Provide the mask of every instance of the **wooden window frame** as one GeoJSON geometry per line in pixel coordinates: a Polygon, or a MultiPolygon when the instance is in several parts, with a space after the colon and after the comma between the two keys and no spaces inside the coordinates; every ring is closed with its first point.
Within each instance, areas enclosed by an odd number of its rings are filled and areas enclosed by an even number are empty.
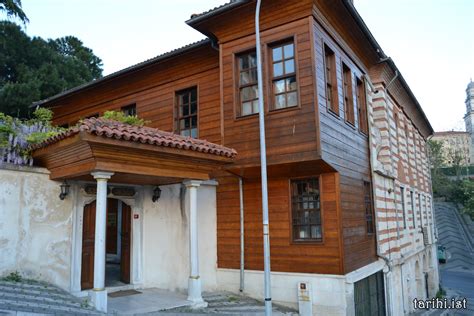
{"type": "MultiPolygon", "coordinates": [[[[235,79],[236,87],[235,91],[237,98],[236,96],[236,101],[237,99],[235,113],[237,119],[251,117],[259,114],[258,110],[249,114],[243,115],[242,113],[243,103],[241,97],[241,90],[245,88],[251,87],[256,85],[258,89],[258,80],[254,83],[252,83],[241,85],[240,80],[240,74],[244,71],[249,71],[257,67],[253,67],[243,70],[240,67],[240,58],[243,56],[247,56],[255,52],[255,48],[247,50],[234,54],[234,59],[235,65],[234,63],[235,79]]],[[[250,101],[258,101],[258,91],[257,89],[257,94],[256,98],[250,101]]]]}
{"type": "Polygon", "coordinates": [[[342,73],[343,93],[343,97],[345,116],[345,121],[351,125],[351,126],[355,127],[354,99],[353,96],[353,82],[352,78],[353,78],[352,70],[346,63],[342,62],[342,73]]]}
{"type": "MultiPolygon", "coordinates": [[[[125,114],[126,114],[125,111],[129,110],[127,109],[132,109],[133,107],[134,111],[134,114],[131,114],[131,116],[137,116],[138,112],[137,113],[137,108],[136,103],[131,103],[133,104],[129,104],[125,106],[122,106],[120,109],[120,111],[125,114]]],[[[128,113],[127,115],[129,115],[128,113]]]]}
{"type": "Polygon", "coordinates": [[[270,93],[269,104],[269,112],[282,111],[298,108],[300,107],[299,85],[298,74],[298,68],[297,47],[295,37],[285,38],[268,44],[267,55],[268,53],[268,69],[270,76],[270,82],[269,89],[270,93]],[[288,90],[285,83],[285,92],[275,93],[274,86],[274,82],[290,79],[294,77],[296,86],[295,90],[288,90]],[[296,95],[296,105],[287,106],[280,108],[276,108],[276,101],[275,99],[277,95],[285,95],[285,104],[288,104],[288,94],[295,93],[296,95]],[[273,49],[278,47],[282,47],[282,59],[274,62],[273,55],[273,49]],[[285,55],[283,47],[288,45],[293,44],[293,56],[289,58],[285,58],[285,55]],[[282,63],[283,74],[279,76],[274,77],[274,64],[278,63],[282,63]],[[294,71],[291,73],[286,73],[285,61],[293,60],[294,66],[294,71]]]}
{"type": "MultiPolygon", "coordinates": [[[[198,86],[192,86],[187,88],[175,91],[175,133],[181,135],[180,121],[183,119],[192,119],[195,115],[196,119],[196,136],[192,137],[191,134],[187,135],[188,137],[197,138],[199,137],[199,91],[198,86]],[[182,116],[180,116],[180,103],[179,98],[181,94],[189,93],[193,90],[197,91],[196,92],[196,113],[182,116]]],[[[183,130],[189,130],[191,133],[192,127],[188,128],[183,130]]],[[[190,106],[191,102],[190,100],[189,104],[190,106]]],[[[191,106],[189,112],[189,114],[191,110],[191,106]]]]}
{"type": "Polygon", "coordinates": [[[336,55],[333,49],[328,46],[327,43],[323,43],[324,63],[325,90],[326,95],[326,99],[327,109],[332,113],[338,116],[340,115],[339,110],[338,89],[337,78],[336,59],[336,55]]]}
{"type": "Polygon", "coordinates": [[[374,204],[373,200],[372,183],[369,181],[363,181],[364,189],[364,204],[365,208],[366,224],[366,233],[370,236],[375,234],[375,223],[374,204]]]}
{"type": "Polygon", "coordinates": [[[356,97],[358,116],[358,121],[359,129],[363,134],[368,135],[368,124],[367,105],[367,101],[365,83],[365,79],[361,77],[362,78],[356,78],[356,97]]]}
{"type": "MultiPolygon", "coordinates": [[[[290,244],[317,244],[319,245],[324,244],[324,220],[322,204],[322,183],[320,175],[315,175],[313,176],[309,176],[290,178],[288,182],[289,186],[289,201],[290,223],[290,244]],[[295,212],[293,208],[293,183],[297,181],[311,180],[313,179],[318,181],[319,199],[319,216],[320,224],[321,238],[295,238],[295,231],[294,216],[295,212]]],[[[315,225],[310,224],[306,225],[310,227],[315,225]]],[[[296,225],[299,226],[305,226],[303,225],[296,225]]]]}

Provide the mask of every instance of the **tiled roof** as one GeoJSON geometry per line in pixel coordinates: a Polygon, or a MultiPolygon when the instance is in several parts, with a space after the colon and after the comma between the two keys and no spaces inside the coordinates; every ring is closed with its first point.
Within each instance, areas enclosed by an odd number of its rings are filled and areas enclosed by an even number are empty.
{"type": "Polygon", "coordinates": [[[214,8],[204,12],[197,14],[193,14],[190,19],[185,22],[188,24],[192,24],[211,16],[224,12],[245,3],[247,3],[251,0],[230,0],[230,1],[226,3],[214,8]]]}
{"type": "Polygon", "coordinates": [[[80,91],[98,84],[107,80],[112,79],[119,76],[142,68],[152,64],[177,55],[187,52],[201,46],[208,45],[211,41],[207,38],[202,40],[198,41],[170,51],[136,64],[120,70],[103,77],[86,83],[62,92],[46,99],[39,101],[33,103],[32,106],[40,106],[46,103],[65,96],[80,91]]]}
{"type": "Polygon", "coordinates": [[[233,158],[238,154],[235,150],[230,148],[212,143],[205,140],[191,138],[164,131],[154,128],[129,125],[123,123],[102,118],[90,118],[84,120],[76,126],[70,129],[31,147],[32,150],[40,149],[82,132],[86,132],[94,135],[121,140],[126,141],[153,145],[158,146],[182,149],[206,153],[229,158],[233,158]]]}

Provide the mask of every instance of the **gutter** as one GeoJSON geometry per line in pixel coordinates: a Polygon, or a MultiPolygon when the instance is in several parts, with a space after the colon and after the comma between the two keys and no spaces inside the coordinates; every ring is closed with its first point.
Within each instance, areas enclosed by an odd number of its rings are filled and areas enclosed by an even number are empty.
{"type": "Polygon", "coordinates": [[[191,26],[193,26],[207,19],[228,11],[250,2],[250,0],[230,0],[232,1],[228,3],[221,6],[198,15],[192,15],[190,19],[185,22],[187,24],[191,26]]]}

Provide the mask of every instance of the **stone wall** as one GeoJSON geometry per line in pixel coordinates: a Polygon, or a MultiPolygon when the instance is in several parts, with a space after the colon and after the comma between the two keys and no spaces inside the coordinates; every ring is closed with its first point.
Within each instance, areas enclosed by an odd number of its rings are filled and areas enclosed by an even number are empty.
{"type": "Polygon", "coordinates": [[[72,222],[71,210],[72,206],[72,198],[61,201],[59,197],[61,183],[49,180],[49,172],[43,168],[3,165],[0,170],[0,277],[18,270],[24,277],[50,282],[64,289],[69,290],[70,278],[72,222]]]}

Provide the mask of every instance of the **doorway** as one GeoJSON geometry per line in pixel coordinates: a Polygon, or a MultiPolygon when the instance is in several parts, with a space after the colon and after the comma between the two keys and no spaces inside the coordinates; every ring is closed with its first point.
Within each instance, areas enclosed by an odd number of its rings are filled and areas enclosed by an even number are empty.
{"type": "MultiPolygon", "coordinates": [[[[107,198],[106,233],[106,260],[105,283],[106,287],[122,286],[130,283],[131,223],[131,207],[119,200],[111,198],[107,198]]],[[[81,290],[85,290],[93,288],[94,272],[94,260],[95,226],[96,202],[94,201],[84,206],[83,220],[81,282],[81,290]]]]}

